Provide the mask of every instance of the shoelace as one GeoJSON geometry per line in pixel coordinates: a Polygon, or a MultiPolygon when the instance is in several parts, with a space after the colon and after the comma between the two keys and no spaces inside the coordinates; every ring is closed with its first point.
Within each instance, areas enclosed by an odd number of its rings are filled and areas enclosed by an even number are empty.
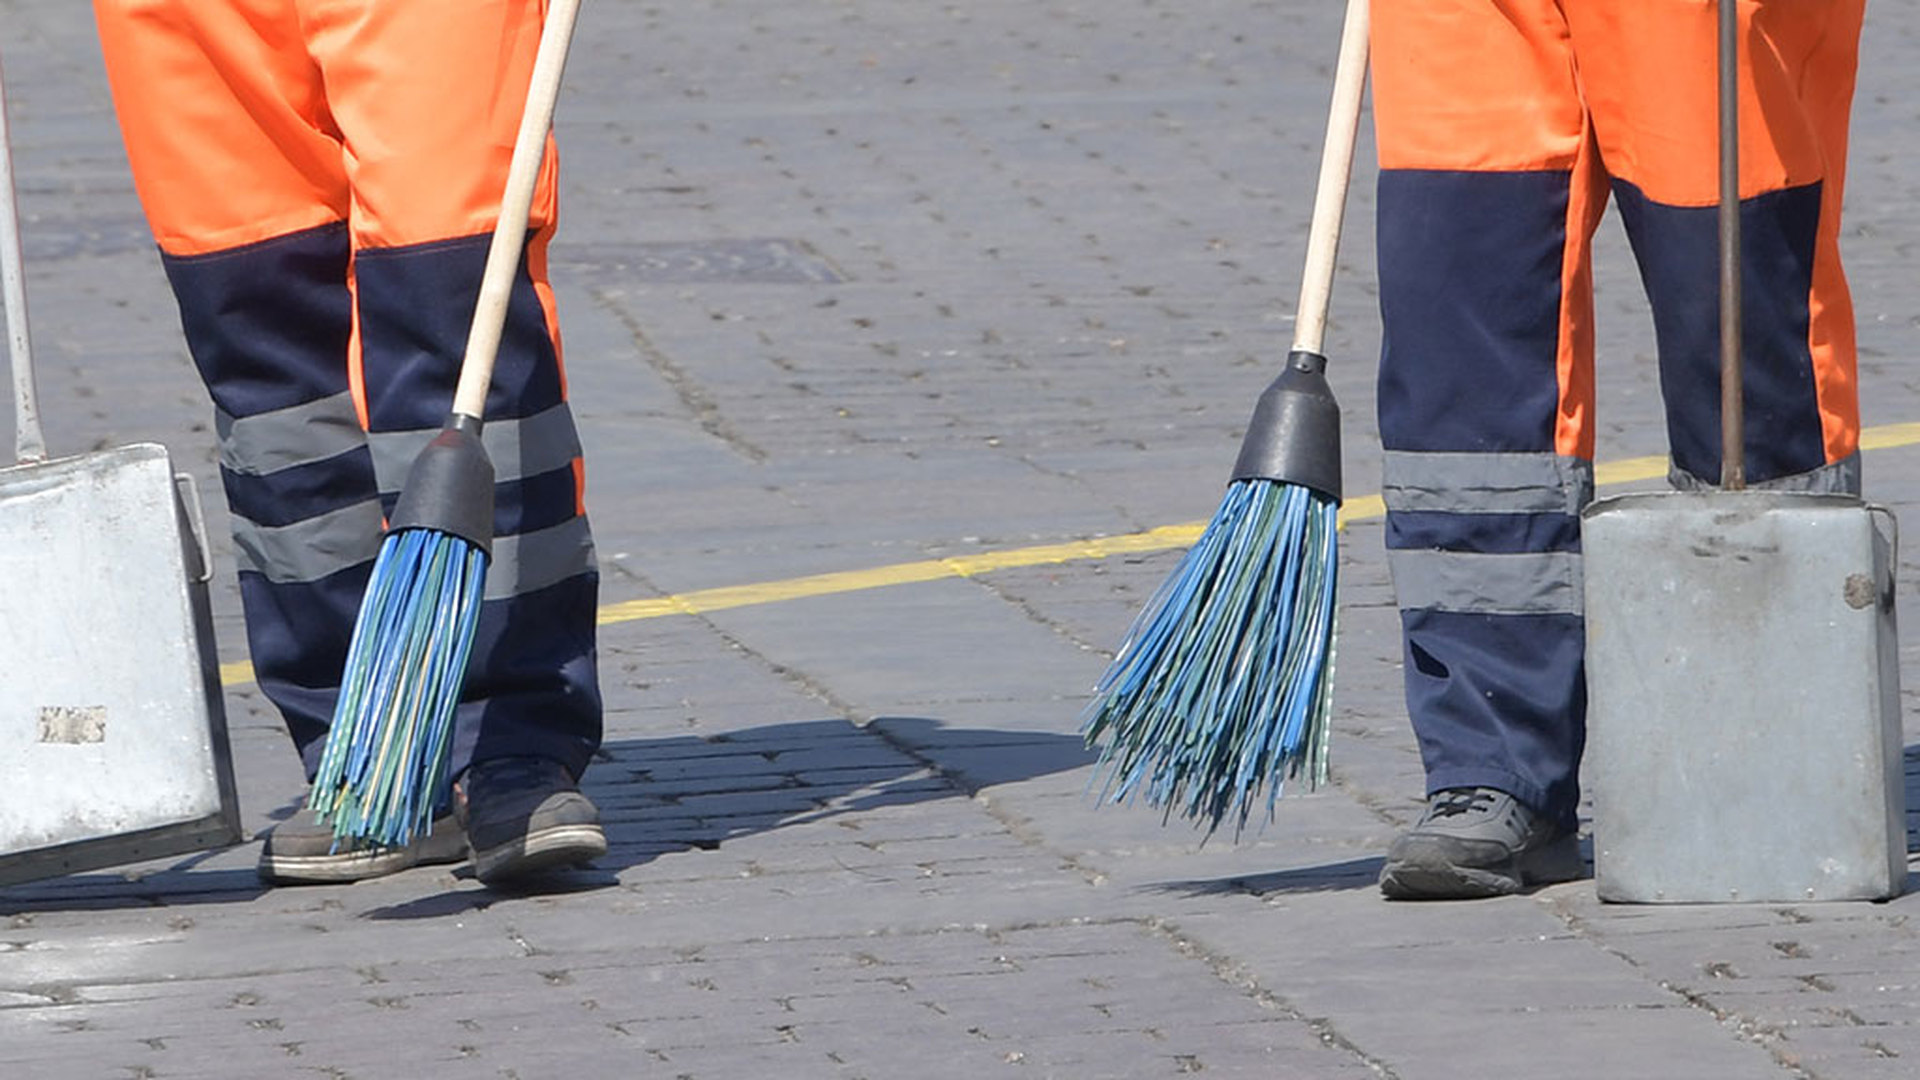
{"type": "Polygon", "coordinates": [[[1464,815],[1490,807],[1495,801],[1495,794],[1482,790],[1474,789],[1443,792],[1439,801],[1432,806],[1429,813],[1430,819],[1436,819],[1464,815]]]}

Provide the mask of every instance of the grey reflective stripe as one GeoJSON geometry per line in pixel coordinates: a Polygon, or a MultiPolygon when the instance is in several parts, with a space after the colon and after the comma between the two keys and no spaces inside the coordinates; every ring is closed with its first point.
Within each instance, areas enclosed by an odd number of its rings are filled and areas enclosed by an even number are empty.
{"type": "Polygon", "coordinates": [[[373,559],[377,554],[384,523],[379,500],[371,499],[303,521],[276,527],[264,526],[235,515],[231,521],[239,569],[258,572],[277,584],[312,582],[373,559]]]}
{"type": "Polygon", "coordinates": [[[1398,606],[1403,610],[1429,610],[1486,614],[1583,614],[1582,561],[1578,553],[1560,552],[1512,554],[1461,553],[1425,549],[1387,551],[1398,606]]]}
{"type": "Polygon", "coordinates": [[[495,538],[485,586],[485,598],[489,600],[503,599],[536,591],[595,569],[595,553],[587,518],[576,517],[558,525],[536,532],[495,538]]]}
{"type": "MultiPolygon", "coordinates": [[[[568,405],[564,402],[533,416],[517,420],[485,420],[481,439],[500,482],[510,482],[568,467],[581,453],[577,431],[568,405]]],[[[414,459],[439,429],[404,432],[376,433],[370,436],[375,468],[381,490],[389,492],[400,490],[414,459]]]]}
{"type": "Polygon", "coordinates": [[[326,460],[364,446],[366,441],[349,395],[339,394],[300,405],[239,419],[216,409],[215,419],[221,464],[232,472],[248,475],[264,475],[288,468],[326,460]]]}
{"type": "MultiPolygon", "coordinates": [[[[1842,460],[1805,472],[1747,485],[1749,489],[1807,493],[1860,495],[1862,479],[1861,459],[1857,452],[1842,460]]],[[[1716,490],[1719,484],[1698,477],[1676,465],[1670,464],[1668,480],[1671,486],[1679,491],[1697,491],[1716,490]]]]}
{"type": "Polygon", "coordinates": [[[1581,458],[1550,453],[1505,453],[1388,451],[1384,454],[1382,497],[1388,509],[1401,512],[1484,513],[1547,513],[1576,514],[1593,498],[1593,470],[1591,462],[1581,458]]]}

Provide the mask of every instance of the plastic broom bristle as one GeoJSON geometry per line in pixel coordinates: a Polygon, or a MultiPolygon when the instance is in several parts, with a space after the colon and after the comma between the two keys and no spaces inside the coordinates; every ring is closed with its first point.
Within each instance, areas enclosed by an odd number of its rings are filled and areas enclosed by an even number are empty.
{"type": "Polygon", "coordinates": [[[343,839],[360,839],[388,845],[403,845],[427,831],[436,810],[445,802],[453,723],[483,598],[487,556],[481,547],[450,533],[417,527],[388,534],[377,557],[351,639],[340,695],[308,805],[343,839]]]}
{"type": "Polygon", "coordinates": [[[1087,745],[1102,748],[1094,779],[1104,799],[1119,803],[1143,795],[1149,805],[1205,824],[1209,835],[1230,817],[1238,834],[1262,800],[1270,820],[1286,779],[1303,776],[1310,788],[1324,783],[1337,609],[1337,500],[1303,486],[1261,479],[1235,480],[1202,535],[1136,618],[1082,718],[1087,745]]]}

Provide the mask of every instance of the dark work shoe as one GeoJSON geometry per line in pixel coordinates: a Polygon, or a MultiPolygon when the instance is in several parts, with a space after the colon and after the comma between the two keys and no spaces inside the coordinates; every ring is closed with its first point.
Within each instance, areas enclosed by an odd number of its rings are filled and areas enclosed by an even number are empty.
{"type": "Polygon", "coordinates": [[[400,848],[361,841],[337,841],[333,832],[302,800],[300,811],[267,833],[256,871],[263,880],[273,884],[344,883],[387,875],[417,866],[462,862],[467,854],[466,838],[451,814],[434,819],[430,833],[400,848]]]}
{"type": "Polygon", "coordinates": [[[1467,899],[1512,894],[1530,886],[1577,879],[1586,873],[1575,833],[1561,829],[1504,792],[1489,788],[1448,789],[1433,794],[1421,819],[1390,846],[1378,880],[1382,893],[1390,899],[1467,899]]]}
{"type": "Polygon", "coordinates": [[[554,869],[587,863],[605,854],[608,848],[595,805],[579,791],[574,777],[558,762],[534,756],[479,761],[468,769],[457,786],[457,803],[472,851],[476,876],[487,884],[512,881],[554,869]]]}

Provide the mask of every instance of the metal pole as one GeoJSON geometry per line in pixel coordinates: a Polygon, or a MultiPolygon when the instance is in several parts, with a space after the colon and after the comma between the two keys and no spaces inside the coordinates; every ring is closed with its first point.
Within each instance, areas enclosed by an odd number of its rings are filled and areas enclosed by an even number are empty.
{"type": "Polygon", "coordinates": [[[36,463],[46,460],[45,444],[37,410],[28,328],[22,249],[19,231],[16,195],[11,162],[11,142],[7,124],[4,79],[0,75],[0,291],[4,297],[15,410],[16,457],[19,463],[36,463]]]}
{"type": "Polygon", "coordinates": [[[1721,487],[1727,490],[1744,489],[1744,410],[1742,364],[1742,319],[1739,168],[1738,143],[1738,6],[1736,0],[1718,0],[1719,44],[1718,48],[1720,153],[1719,164],[1719,220],[1720,260],[1722,461],[1721,487]]]}

